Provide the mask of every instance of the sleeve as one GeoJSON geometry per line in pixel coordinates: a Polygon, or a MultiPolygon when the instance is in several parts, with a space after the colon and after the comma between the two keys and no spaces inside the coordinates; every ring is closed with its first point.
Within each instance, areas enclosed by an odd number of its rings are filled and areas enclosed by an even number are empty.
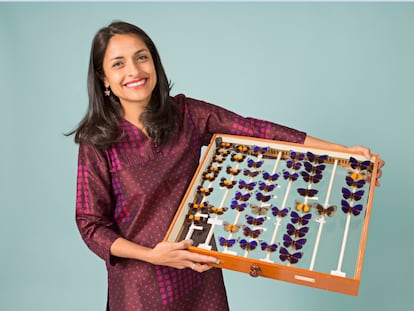
{"type": "Polygon", "coordinates": [[[111,181],[109,169],[104,152],[97,150],[94,146],[81,144],[79,148],[78,161],[77,184],[76,211],[76,222],[82,238],[90,249],[109,264],[111,260],[110,247],[115,240],[121,236],[116,233],[113,218],[114,202],[111,189],[111,181]]]}
{"type": "Polygon", "coordinates": [[[215,133],[229,134],[275,140],[297,143],[303,143],[306,137],[306,133],[292,128],[268,121],[248,117],[244,117],[226,109],[206,102],[178,95],[185,103],[185,109],[186,113],[190,114],[193,121],[200,134],[201,141],[206,145],[210,142],[211,137],[215,133]]]}

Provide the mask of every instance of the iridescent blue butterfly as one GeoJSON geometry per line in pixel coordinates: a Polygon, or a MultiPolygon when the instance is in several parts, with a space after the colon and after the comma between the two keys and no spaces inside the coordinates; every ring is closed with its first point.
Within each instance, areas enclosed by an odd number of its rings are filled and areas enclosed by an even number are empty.
{"type": "Polygon", "coordinates": [[[261,248],[263,251],[274,252],[277,250],[278,246],[278,244],[269,244],[266,242],[261,242],[261,248]]]}
{"type": "Polygon", "coordinates": [[[267,218],[265,217],[256,217],[249,215],[245,215],[247,223],[254,226],[258,226],[262,225],[267,218]]]}
{"type": "Polygon", "coordinates": [[[272,195],[264,195],[263,193],[259,192],[257,193],[256,194],[256,198],[258,201],[265,202],[269,201],[272,197],[272,195]]]}
{"type": "Polygon", "coordinates": [[[309,183],[313,183],[314,184],[319,183],[323,176],[320,174],[311,175],[307,172],[306,171],[302,171],[301,174],[303,178],[304,181],[309,183]]]}
{"type": "Polygon", "coordinates": [[[231,209],[233,209],[242,212],[240,211],[244,211],[244,210],[247,206],[247,204],[245,203],[240,203],[236,200],[232,200],[231,204],[230,205],[231,209]]]}
{"type": "Polygon", "coordinates": [[[295,250],[299,250],[299,249],[303,248],[303,247],[307,240],[304,238],[299,239],[295,240],[291,238],[288,234],[284,234],[283,236],[283,240],[284,240],[283,244],[285,247],[289,247],[295,250]]]}
{"type": "Polygon", "coordinates": [[[286,248],[282,247],[280,249],[280,253],[279,257],[281,261],[287,261],[291,264],[295,264],[302,258],[303,254],[302,252],[290,253],[289,252],[286,248]]]}
{"type": "Polygon", "coordinates": [[[236,240],[234,239],[225,239],[224,237],[220,237],[219,240],[219,244],[222,246],[228,247],[232,247],[235,244],[236,240]]]}
{"type": "Polygon", "coordinates": [[[239,180],[239,188],[242,189],[252,190],[255,187],[257,183],[256,182],[252,182],[248,183],[243,180],[239,180]]]}
{"type": "Polygon", "coordinates": [[[298,153],[294,151],[290,151],[290,158],[293,160],[301,161],[305,158],[305,154],[301,153],[298,153]]]}
{"type": "Polygon", "coordinates": [[[367,182],[363,179],[359,179],[355,180],[351,177],[353,176],[346,176],[346,181],[347,185],[352,186],[350,187],[362,188],[366,183],[367,182]]]}
{"type": "Polygon", "coordinates": [[[251,229],[249,226],[245,225],[243,227],[243,234],[246,236],[253,238],[257,238],[263,231],[263,229],[262,228],[256,229],[251,229]]]}
{"type": "Polygon", "coordinates": [[[275,206],[272,207],[272,212],[273,216],[277,217],[281,217],[282,218],[286,216],[288,214],[289,210],[290,209],[286,208],[280,210],[275,206]]]}
{"type": "Polygon", "coordinates": [[[304,162],[303,164],[305,168],[305,170],[309,172],[310,173],[317,174],[321,174],[326,167],[326,165],[322,164],[314,166],[309,162],[304,162]]]}
{"type": "Polygon", "coordinates": [[[353,169],[357,169],[361,171],[365,170],[371,165],[371,161],[367,160],[368,161],[361,161],[361,162],[356,159],[352,157],[350,157],[349,162],[350,160],[350,164],[353,169]]]}
{"type": "Polygon", "coordinates": [[[244,202],[249,200],[251,196],[251,194],[249,193],[242,194],[241,192],[237,191],[235,194],[235,199],[238,201],[242,201],[244,202]]]}
{"type": "Polygon", "coordinates": [[[253,240],[249,242],[247,240],[243,239],[242,238],[239,242],[241,248],[247,251],[251,251],[255,249],[258,245],[257,241],[253,240]]]}
{"type": "Polygon", "coordinates": [[[358,205],[351,206],[348,201],[344,200],[341,200],[342,209],[344,213],[351,213],[355,216],[356,216],[360,214],[363,208],[364,207],[360,204],[356,204],[358,205]]]}
{"type": "Polygon", "coordinates": [[[259,182],[259,189],[266,192],[270,192],[274,190],[275,189],[277,185],[275,184],[267,184],[264,182],[259,182]]]}
{"type": "Polygon", "coordinates": [[[286,227],[288,235],[293,236],[294,236],[297,238],[299,238],[304,237],[309,230],[309,227],[304,226],[299,228],[297,228],[293,225],[290,223],[288,223],[286,227]]]}
{"type": "Polygon", "coordinates": [[[254,146],[253,149],[253,153],[258,154],[263,154],[267,152],[268,152],[269,148],[270,147],[264,147],[254,146]]]}
{"type": "Polygon", "coordinates": [[[244,169],[243,174],[246,176],[252,177],[256,177],[259,173],[259,171],[251,171],[248,169],[244,169]]]}
{"type": "Polygon", "coordinates": [[[292,181],[296,181],[297,180],[299,176],[296,172],[292,174],[287,171],[284,171],[283,174],[283,178],[287,180],[288,179],[292,181]]]}
{"type": "Polygon", "coordinates": [[[252,159],[248,159],[247,163],[248,167],[253,168],[260,168],[262,166],[264,162],[262,161],[257,161],[257,162],[252,159]]]}
{"type": "Polygon", "coordinates": [[[297,191],[301,196],[308,197],[314,197],[318,192],[318,190],[316,189],[312,189],[298,188],[297,191]]]}
{"type": "Polygon", "coordinates": [[[310,162],[316,163],[314,164],[319,164],[323,163],[328,159],[328,155],[323,155],[317,156],[314,154],[310,152],[306,152],[307,160],[310,162]]]}
{"type": "Polygon", "coordinates": [[[274,181],[278,179],[279,178],[279,174],[275,173],[276,174],[270,174],[267,172],[263,172],[263,174],[262,175],[264,180],[270,181],[274,181]]]}
{"type": "Polygon", "coordinates": [[[346,199],[351,199],[357,201],[359,201],[362,197],[364,194],[364,190],[360,190],[353,192],[350,190],[344,187],[343,186],[342,191],[343,197],[346,199]]]}
{"type": "Polygon", "coordinates": [[[301,168],[302,164],[301,162],[297,162],[292,160],[288,160],[286,161],[286,165],[289,169],[290,168],[294,170],[299,170],[301,168]]]}
{"type": "Polygon", "coordinates": [[[309,213],[305,214],[301,217],[297,212],[293,211],[291,213],[291,219],[292,223],[297,223],[301,225],[305,225],[308,224],[308,223],[312,217],[312,214],[309,213]]]}

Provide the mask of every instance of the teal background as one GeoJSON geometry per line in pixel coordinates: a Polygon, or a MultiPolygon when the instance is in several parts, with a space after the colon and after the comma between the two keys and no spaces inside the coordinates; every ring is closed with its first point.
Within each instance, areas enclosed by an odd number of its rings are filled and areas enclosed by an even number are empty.
{"type": "Polygon", "coordinates": [[[0,311],[104,310],[106,298],[106,272],[102,261],[88,250],[81,240],[74,222],[77,146],[63,134],[76,126],[86,110],[86,74],[91,39],[97,30],[117,18],[140,25],[156,42],[169,78],[174,82],[173,94],[182,93],[217,104],[244,115],[267,119],[307,131],[310,135],[348,145],[360,144],[368,146],[386,161],[381,187],[376,191],[367,244],[359,296],[354,297],[262,278],[255,279],[240,273],[224,271],[231,310],[394,310],[411,308],[414,251],[412,233],[413,213],[411,157],[414,151],[412,135],[414,59],[414,4],[410,3],[0,3],[0,80],[1,104],[0,254],[0,311]]]}

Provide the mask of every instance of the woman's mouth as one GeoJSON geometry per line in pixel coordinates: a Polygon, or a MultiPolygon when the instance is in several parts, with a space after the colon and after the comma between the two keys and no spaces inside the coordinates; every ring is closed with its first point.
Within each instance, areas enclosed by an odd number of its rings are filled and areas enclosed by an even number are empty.
{"type": "Polygon", "coordinates": [[[136,88],[141,86],[145,84],[147,80],[147,79],[143,78],[145,79],[142,79],[131,81],[125,84],[126,87],[131,88],[136,88]]]}

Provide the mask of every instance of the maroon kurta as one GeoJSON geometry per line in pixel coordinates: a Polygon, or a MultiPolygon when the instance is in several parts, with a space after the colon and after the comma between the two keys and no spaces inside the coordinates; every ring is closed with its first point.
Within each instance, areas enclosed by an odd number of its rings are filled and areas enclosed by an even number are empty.
{"type": "Polygon", "coordinates": [[[158,266],[137,260],[119,258],[110,255],[110,245],[119,237],[123,237],[138,244],[152,248],[163,239],[189,183],[199,163],[201,147],[207,145],[214,133],[231,134],[303,143],[306,133],[268,122],[250,118],[244,118],[223,108],[179,95],[171,99],[182,115],[182,126],[178,137],[172,141],[161,146],[157,146],[136,127],[124,119],[120,124],[126,133],[125,137],[105,150],[99,150],[90,145],[81,145],[79,149],[76,212],[76,221],[83,239],[91,250],[105,260],[108,272],[108,311],[163,310],[212,310],[216,311],[228,310],[227,298],[220,269],[212,269],[201,274],[190,269],[181,270],[163,266],[158,266]]]}

